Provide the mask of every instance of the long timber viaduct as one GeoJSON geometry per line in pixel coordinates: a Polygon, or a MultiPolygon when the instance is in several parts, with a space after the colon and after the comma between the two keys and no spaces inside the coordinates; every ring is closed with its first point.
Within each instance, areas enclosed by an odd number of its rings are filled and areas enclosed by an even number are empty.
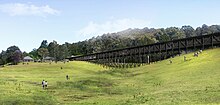
{"type": "Polygon", "coordinates": [[[73,57],[68,58],[68,59],[73,60],[84,61],[88,61],[97,63],[113,67],[130,67],[134,65],[134,66],[153,62],[169,58],[182,53],[183,52],[187,53],[188,51],[192,51],[202,49],[212,48],[218,46],[220,46],[220,33],[213,33],[213,34],[197,36],[175,40],[164,42],[147,45],[133,47],[108,51],[79,56],[73,57]]]}

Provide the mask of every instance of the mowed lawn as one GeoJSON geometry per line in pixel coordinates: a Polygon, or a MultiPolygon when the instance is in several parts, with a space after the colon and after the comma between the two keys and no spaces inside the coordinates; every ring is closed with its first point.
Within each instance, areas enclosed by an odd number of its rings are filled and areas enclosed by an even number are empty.
{"type": "Polygon", "coordinates": [[[141,66],[136,68],[122,69],[104,68],[100,65],[86,62],[74,61],[65,64],[61,62],[49,64],[50,63],[37,63],[21,64],[14,66],[7,66],[0,69],[0,105],[52,105],[62,105],[66,104],[75,105],[89,105],[93,104],[104,105],[138,105],[142,104],[151,105],[171,105],[182,104],[186,105],[195,104],[201,105],[202,104],[207,105],[220,104],[220,48],[203,51],[198,57],[193,57],[193,53],[191,53],[171,58],[173,62],[171,65],[168,60],[160,61],[153,64],[141,66]],[[48,81],[48,88],[44,90],[42,89],[41,82],[43,79],[48,81]],[[66,75],[69,74],[70,80],[66,80],[66,75]],[[186,56],[187,60],[185,63],[183,56],[186,56]]]}

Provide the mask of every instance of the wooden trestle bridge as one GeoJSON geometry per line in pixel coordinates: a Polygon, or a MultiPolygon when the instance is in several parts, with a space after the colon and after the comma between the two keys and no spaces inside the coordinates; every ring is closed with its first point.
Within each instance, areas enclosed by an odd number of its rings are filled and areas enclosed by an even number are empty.
{"type": "Polygon", "coordinates": [[[133,47],[108,51],[79,56],[67,58],[71,60],[84,61],[88,61],[97,63],[112,67],[134,67],[139,66],[142,64],[149,64],[149,63],[169,58],[182,53],[183,52],[187,53],[189,51],[193,51],[202,49],[212,48],[218,46],[220,46],[220,33],[213,33],[213,34],[197,36],[193,37],[175,40],[164,42],[146,45],[133,47]]]}

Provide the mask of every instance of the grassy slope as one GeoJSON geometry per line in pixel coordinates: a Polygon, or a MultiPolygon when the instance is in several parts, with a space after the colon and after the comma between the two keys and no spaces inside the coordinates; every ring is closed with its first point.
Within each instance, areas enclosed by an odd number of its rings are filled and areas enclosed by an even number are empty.
{"type": "Polygon", "coordinates": [[[188,61],[186,62],[183,61],[183,56],[172,58],[173,63],[170,65],[168,59],[154,64],[142,66],[137,68],[125,69],[108,69],[101,66],[89,63],[83,62],[57,63],[59,64],[52,63],[51,65],[47,63],[31,63],[28,65],[19,65],[0,68],[0,104],[32,104],[52,104],[50,105],[59,104],[98,104],[102,105],[113,104],[122,104],[126,105],[131,104],[220,104],[220,48],[217,49],[204,51],[198,58],[191,55],[193,54],[186,54],[188,61]],[[43,79],[47,80],[49,85],[48,89],[43,90],[41,86],[41,82],[43,79]],[[69,73],[70,80],[65,80],[65,75],[69,73]],[[60,67],[64,67],[61,71],[60,67]]]}

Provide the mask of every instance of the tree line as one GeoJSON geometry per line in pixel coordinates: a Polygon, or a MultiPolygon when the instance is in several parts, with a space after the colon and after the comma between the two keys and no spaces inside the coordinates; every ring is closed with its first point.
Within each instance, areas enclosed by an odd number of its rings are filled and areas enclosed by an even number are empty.
{"type": "Polygon", "coordinates": [[[59,61],[72,56],[83,55],[93,53],[106,51],[130,47],[145,45],[154,43],[167,41],[184,38],[202,35],[205,35],[213,33],[220,32],[220,25],[214,25],[208,26],[204,23],[202,26],[195,29],[191,26],[187,25],[180,27],[182,28],[175,27],[161,28],[157,29],[151,28],[146,27],[142,29],[128,29],[120,32],[114,33],[110,33],[104,34],[100,36],[94,37],[90,39],[84,41],[80,41],[75,43],[69,43],[67,42],[61,45],[56,42],[58,41],[53,41],[48,43],[47,40],[43,40],[39,48],[35,49],[28,53],[24,52],[21,52],[19,48],[17,46],[13,46],[9,47],[6,51],[2,51],[0,54],[0,65],[1,65],[9,63],[16,64],[25,56],[30,56],[36,60],[42,59],[48,56],[53,57],[55,61],[59,61]]]}
{"type": "Polygon", "coordinates": [[[111,50],[137,46],[145,45],[154,43],[167,41],[184,38],[202,35],[205,35],[213,33],[220,32],[220,25],[216,25],[208,26],[205,24],[203,24],[202,27],[197,27],[195,30],[192,26],[186,25],[188,26],[182,26],[181,28],[175,27],[162,28],[156,29],[147,27],[142,29],[128,29],[120,32],[114,33],[110,33],[104,34],[100,36],[94,37],[93,38],[75,43],[69,44],[71,43],[65,43],[68,49],[70,55],[82,55],[99,52],[107,51],[111,50]]]}

